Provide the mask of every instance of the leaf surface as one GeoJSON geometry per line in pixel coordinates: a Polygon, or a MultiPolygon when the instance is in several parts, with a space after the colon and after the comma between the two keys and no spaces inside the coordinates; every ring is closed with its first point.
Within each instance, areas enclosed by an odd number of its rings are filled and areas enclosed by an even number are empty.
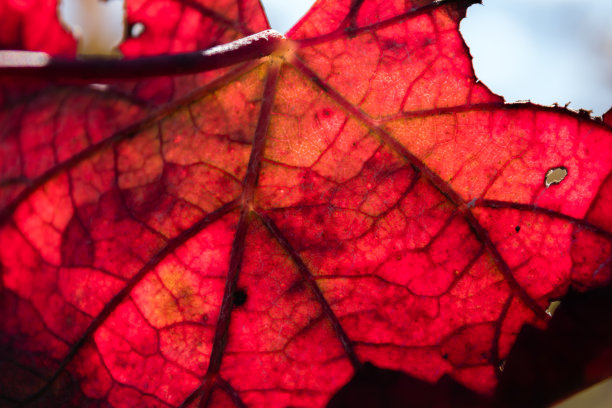
{"type": "MultiPolygon", "coordinates": [[[[563,109],[524,104],[509,105],[476,80],[458,27],[468,1],[321,1],[269,52],[230,66],[191,75],[140,78],[133,82],[113,82],[106,88],[68,85],[54,77],[42,89],[18,98],[6,98],[0,114],[0,264],[2,275],[1,395],[7,405],[21,401],[42,407],[56,400],[67,406],[324,406],[366,361],[433,383],[446,374],[480,394],[491,395],[517,333],[525,322],[544,327],[549,300],[562,297],[570,287],[583,291],[610,282],[612,249],[612,137],[609,125],[563,109]]],[[[145,24],[145,32],[122,45],[126,57],[191,51],[224,43],[269,27],[258,2],[155,1],[129,2],[127,22],[145,24]]],[[[10,76],[0,77],[4,89],[11,89],[10,76]]]]}
{"type": "Polygon", "coordinates": [[[75,56],[77,43],[70,33],[62,25],[57,17],[57,5],[56,1],[32,0],[5,0],[0,3],[0,24],[2,28],[0,35],[0,49],[45,51],[50,54],[71,57],[75,56]]]}

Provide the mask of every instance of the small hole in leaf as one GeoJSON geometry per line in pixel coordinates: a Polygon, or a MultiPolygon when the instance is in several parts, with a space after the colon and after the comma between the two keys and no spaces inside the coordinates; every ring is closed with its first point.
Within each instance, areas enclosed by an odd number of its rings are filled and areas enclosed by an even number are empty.
{"type": "Polygon", "coordinates": [[[544,183],[547,188],[552,185],[561,183],[566,177],[569,171],[564,167],[560,167],[552,168],[547,171],[545,177],[544,183]]]}
{"type": "Polygon", "coordinates": [[[243,289],[238,289],[234,294],[233,302],[235,306],[241,306],[245,304],[247,300],[247,294],[245,290],[243,289]]]}
{"type": "Polygon", "coordinates": [[[143,23],[137,22],[136,23],[130,24],[128,27],[128,32],[130,37],[133,38],[137,38],[141,36],[144,32],[145,30],[145,26],[143,23]]]}
{"type": "Polygon", "coordinates": [[[516,226],[515,229],[516,232],[518,233],[520,231],[521,227],[520,226],[516,226]]]}

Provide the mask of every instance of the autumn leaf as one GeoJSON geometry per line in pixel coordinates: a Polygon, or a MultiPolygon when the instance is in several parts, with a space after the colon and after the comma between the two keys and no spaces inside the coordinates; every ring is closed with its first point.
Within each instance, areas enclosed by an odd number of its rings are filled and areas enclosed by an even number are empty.
{"type": "MultiPolygon", "coordinates": [[[[68,60],[42,53],[1,53],[0,172],[1,363],[0,394],[4,405],[153,407],[190,406],[322,406],[365,365],[400,371],[428,384],[448,377],[481,395],[491,396],[518,333],[526,323],[545,328],[549,303],[571,290],[584,291],[610,283],[612,251],[612,130],[609,124],[560,108],[505,103],[475,79],[468,50],[457,29],[470,1],[320,0],[285,37],[270,30],[257,1],[152,0],[128,3],[128,28],[141,23],[143,31],[123,43],[124,60],[68,60]]],[[[77,47],[64,36],[35,37],[35,31],[44,24],[55,34],[63,28],[50,12],[41,13],[35,25],[27,20],[36,0],[0,0],[0,26],[12,28],[0,37],[2,48],[49,52],[66,57],[77,47]]]]}

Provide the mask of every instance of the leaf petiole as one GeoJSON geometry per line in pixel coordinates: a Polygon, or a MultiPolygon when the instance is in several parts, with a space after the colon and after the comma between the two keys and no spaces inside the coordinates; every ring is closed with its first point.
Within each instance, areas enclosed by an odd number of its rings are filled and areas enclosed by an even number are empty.
{"type": "Polygon", "coordinates": [[[287,39],[275,30],[266,30],[259,33],[201,51],[124,59],[90,58],[84,60],[57,58],[42,52],[20,51],[0,51],[0,76],[31,77],[50,79],[58,79],[81,82],[101,82],[119,79],[133,79],[145,77],[192,74],[226,67],[239,63],[264,57],[282,48],[287,39]]]}

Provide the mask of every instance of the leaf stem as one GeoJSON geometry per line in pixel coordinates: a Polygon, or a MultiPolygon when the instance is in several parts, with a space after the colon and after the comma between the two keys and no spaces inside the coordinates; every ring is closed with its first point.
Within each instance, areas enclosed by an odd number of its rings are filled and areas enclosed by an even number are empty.
{"type": "Polygon", "coordinates": [[[125,59],[114,59],[96,58],[80,60],[56,58],[42,52],[20,51],[0,51],[0,77],[33,77],[52,80],[57,79],[73,82],[100,82],[121,79],[137,79],[145,77],[192,74],[226,67],[239,63],[264,57],[282,48],[286,41],[283,35],[273,30],[267,30],[229,43],[213,47],[208,50],[125,59]]]}

